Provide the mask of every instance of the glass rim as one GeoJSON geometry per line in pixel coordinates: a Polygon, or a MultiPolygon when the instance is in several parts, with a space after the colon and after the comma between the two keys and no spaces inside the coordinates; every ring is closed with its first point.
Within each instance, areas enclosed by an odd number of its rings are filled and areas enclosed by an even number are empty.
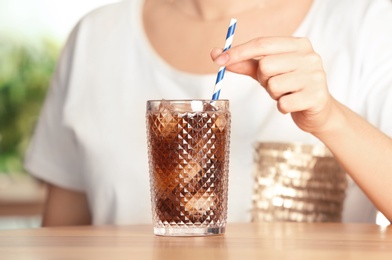
{"type": "Polygon", "coordinates": [[[150,99],[152,100],[147,100],[147,102],[163,102],[161,101],[170,102],[191,102],[195,101],[210,102],[229,102],[229,100],[227,99],[220,99],[216,100],[208,99],[150,99]]]}
{"type": "Polygon", "coordinates": [[[206,112],[213,112],[222,111],[229,112],[229,108],[230,104],[229,100],[225,99],[216,100],[202,99],[175,99],[169,100],[164,99],[160,100],[147,100],[146,105],[147,112],[152,111],[164,111],[165,106],[169,106],[166,108],[173,113],[206,112]]]}

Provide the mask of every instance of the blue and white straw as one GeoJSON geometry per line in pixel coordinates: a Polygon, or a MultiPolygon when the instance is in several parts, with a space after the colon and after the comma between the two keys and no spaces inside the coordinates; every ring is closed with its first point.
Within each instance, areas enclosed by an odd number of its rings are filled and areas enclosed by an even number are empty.
{"type": "MultiPolygon", "coordinates": [[[[218,100],[222,86],[222,82],[226,68],[227,67],[222,66],[219,70],[217,76],[217,78],[215,83],[214,94],[213,92],[212,100],[218,100]]],[[[237,21],[236,19],[231,19],[229,28],[227,33],[226,38],[225,46],[223,52],[229,49],[230,49],[233,39],[236,25],[237,21]]]]}

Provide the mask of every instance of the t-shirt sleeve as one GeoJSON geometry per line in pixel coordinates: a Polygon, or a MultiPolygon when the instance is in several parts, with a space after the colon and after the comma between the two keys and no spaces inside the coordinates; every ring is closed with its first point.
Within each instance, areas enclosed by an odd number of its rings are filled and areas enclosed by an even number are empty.
{"type": "Polygon", "coordinates": [[[375,10],[369,10],[368,15],[365,16],[363,22],[364,23],[362,37],[359,50],[363,58],[361,64],[361,85],[367,90],[362,92],[361,100],[363,101],[364,111],[364,115],[367,120],[379,128],[383,132],[392,137],[392,4],[388,1],[380,1],[380,3],[373,8],[375,10]]]}
{"type": "Polygon", "coordinates": [[[25,169],[33,176],[46,182],[62,187],[74,190],[84,191],[83,177],[81,171],[78,146],[73,131],[67,125],[65,117],[64,109],[68,94],[68,84],[72,67],[73,53],[76,40],[77,26],[70,36],[62,52],[58,63],[39,118],[33,134],[31,142],[25,154],[24,163],[25,169]]]}
{"type": "MultiPolygon", "coordinates": [[[[352,48],[356,50],[356,58],[354,66],[361,66],[358,70],[359,76],[355,83],[359,86],[353,86],[357,93],[350,93],[359,97],[356,101],[356,105],[361,115],[365,117],[368,121],[390,137],[392,137],[392,25],[392,5],[390,1],[384,0],[376,0],[366,11],[361,21],[359,34],[357,40],[357,44],[352,48]]],[[[360,188],[351,181],[346,194],[343,221],[360,222],[371,222],[376,219],[376,209],[360,188]]],[[[370,171],[369,175],[373,174],[370,171]]]]}

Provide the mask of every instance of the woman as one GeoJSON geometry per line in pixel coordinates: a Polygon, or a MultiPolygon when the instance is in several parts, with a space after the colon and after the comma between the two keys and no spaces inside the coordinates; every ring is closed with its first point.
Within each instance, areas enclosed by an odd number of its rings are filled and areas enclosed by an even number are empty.
{"type": "MultiPolygon", "coordinates": [[[[248,221],[251,207],[252,179],[252,144],[256,141],[298,141],[308,143],[324,142],[338,158],[365,193],[387,217],[392,218],[387,187],[391,185],[391,176],[387,169],[392,169],[388,157],[392,149],[390,138],[382,134],[367,122],[374,124],[388,135],[392,136],[392,62],[391,2],[384,0],[250,0],[246,1],[222,0],[193,0],[183,1],[133,0],[113,4],[94,11],[82,19],[70,36],[61,57],[34,137],[26,158],[26,168],[35,176],[49,183],[49,193],[42,225],[115,224],[150,223],[150,210],[144,113],[146,99],[211,98],[218,65],[226,65],[229,71],[225,75],[221,98],[231,100],[232,126],[228,222],[248,221]],[[232,49],[224,53],[218,48],[211,50],[212,46],[222,46],[230,18],[236,18],[238,22],[232,49]]],[[[343,221],[368,222],[374,221],[376,209],[355,183],[351,183],[347,195],[343,217],[343,221]]]]}

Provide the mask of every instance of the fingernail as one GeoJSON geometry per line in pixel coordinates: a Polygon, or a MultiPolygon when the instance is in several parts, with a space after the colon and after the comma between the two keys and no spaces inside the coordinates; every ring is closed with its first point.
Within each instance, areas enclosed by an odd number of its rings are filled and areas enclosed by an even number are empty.
{"type": "Polygon", "coordinates": [[[218,65],[222,66],[222,65],[226,64],[226,63],[229,59],[229,55],[226,53],[221,54],[218,58],[216,58],[214,62],[218,65]]]}

